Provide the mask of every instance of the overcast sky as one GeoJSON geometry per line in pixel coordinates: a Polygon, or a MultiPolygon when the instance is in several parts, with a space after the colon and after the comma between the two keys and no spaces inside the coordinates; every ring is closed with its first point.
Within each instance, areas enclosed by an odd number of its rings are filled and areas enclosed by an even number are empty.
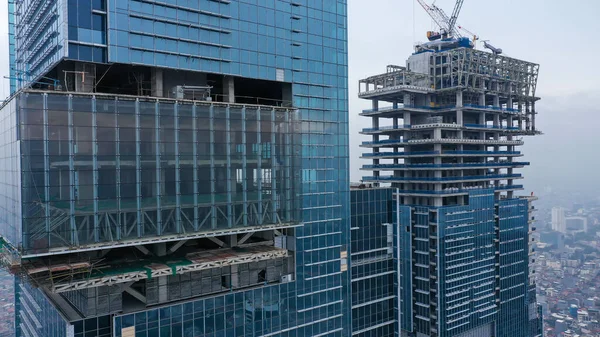
{"type": "MultiPolygon", "coordinates": [[[[538,103],[538,126],[546,135],[527,138],[523,150],[533,165],[525,170],[527,189],[537,190],[547,186],[568,186],[600,189],[600,176],[596,173],[600,163],[599,110],[600,90],[600,68],[597,64],[597,54],[600,50],[596,41],[600,26],[597,16],[600,11],[600,1],[592,0],[561,1],[557,0],[466,0],[457,23],[504,50],[509,56],[541,64],[537,95],[543,99],[538,103]]],[[[433,28],[431,20],[415,0],[349,0],[349,62],[351,177],[355,182],[362,175],[358,168],[362,163],[357,158],[362,150],[357,145],[365,138],[356,136],[368,119],[358,117],[358,113],[371,103],[357,99],[358,80],[384,71],[387,64],[404,65],[416,42],[426,40],[425,32],[433,28]]],[[[9,90],[8,80],[3,78],[8,72],[6,0],[0,0],[0,97],[5,97],[9,90]]],[[[437,0],[436,4],[448,13],[452,11],[454,0],[437,0]]]]}

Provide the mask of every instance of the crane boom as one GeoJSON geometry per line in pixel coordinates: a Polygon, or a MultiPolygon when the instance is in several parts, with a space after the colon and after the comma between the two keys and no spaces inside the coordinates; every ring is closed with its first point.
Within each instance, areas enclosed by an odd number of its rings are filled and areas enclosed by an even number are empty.
{"type": "Polygon", "coordinates": [[[451,17],[448,23],[448,32],[451,33],[455,30],[456,21],[457,21],[459,13],[460,13],[464,0],[457,0],[451,17]]]}
{"type": "Polygon", "coordinates": [[[464,0],[457,0],[452,17],[448,17],[448,16],[442,9],[437,6],[433,4],[429,5],[423,0],[417,0],[419,3],[425,10],[428,14],[441,29],[443,35],[448,35],[453,36],[457,38],[461,36],[459,32],[455,27],[457,18],[459,14],[463,4],[464,0]]]}
{"type": "Polygon", "coordinates": [[[447,20],[446,22],[447,16],[439,8],[434,5],[430,6],[423,0],[417,0],[422,7],[424,8],[427,13],[433,20],[442,30],[446,31],[447,27],[447,20]],[[441,12],[443,15],[440,14],[440,10],[441,12]]]}

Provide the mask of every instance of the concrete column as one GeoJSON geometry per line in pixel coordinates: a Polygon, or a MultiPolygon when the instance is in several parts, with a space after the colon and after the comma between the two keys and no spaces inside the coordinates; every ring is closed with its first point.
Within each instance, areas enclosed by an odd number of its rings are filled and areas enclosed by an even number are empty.
{"type": "MultiPolygon", "coordinates": [[[[438,151],[438,153],[441,153],[442,149],[442,144],[434,144],[434,151],[438,151]]],[[[434,163],[437,164],[441,164],[442,162],[442,157],[438,156],[436,157],[434,157],[434,163]]],[[[440,171],[436,171],[436,173],[437,175],[437,172],[441,172],[440,171]]]]}
{"type": "MultiPolygon", "coordinates": [[[[531,103],[527,102],[525,104],[525,114],[528,118],[530,115],[530,104],[531,103]]],[[[531,129],[531,121],[532,120],[528,119],[526,121],[526,129],[529,130],[531,129]]]]}
{"type": "Polygon", "coordinates": [[[534,132],[535,130],[535,118],[536,114],[535,109],[535,102],[532,102],[531,105],[531,128],[534,132]]]}
{"type": "Polygon", "coordinates": [[[153,68],[151,72],[151,86],[152,96],[155,97],[164,97],[164,89],[163,85],[164,77],[163,70],[159,68],[153,68]]]}
{"type": "Polygon", "coordinates": [[[161,277],[158,277],[157,281],[158,285],[158,291],[159,303],[164,303],[168,301],[168,292],[169,294],[168,287],[168,278],[165,276],[161,277]]]}
{"type": "MultiPolygon", "coordinates": [[[[239,280],[238,265],[232,265],[230,268],[231,271],[230,282],[232,288],[238,288],[239,286],[239,280]]],[[[238,245],[238,241],[237,236],[235,233],[234,235],[230,235],[227,240],[230,247],[235,247],[238,245]]]]}
{"type": "Polygon", "coordinates": [[[479,101],[478,105],[483,106],[485,105],[485,95],[483,92],[479,97],[479,101]]]}
{"type": "Polygon", "coordinates": [[[413,104],[411,100],[411,95],[406,93],[404,94],[403,103],[405,105],[411,105],[413,104]]]}
{"type": "Polygon", "coordinates": [[[152,248],[153,252],[156,256],[161,257],[167,255],[167,247],[165,242],[161,242],[163,243],[159,243],[152,245],[152,248]]]}
{"type": "Polygon", "coordinates": [[[410,125],[412,124],[411,121],[411,114],[408,112],[404,112],[404,117],[403,115],[404,122],[402,122],[406,125],[410,125]]]}
{"type": "Polygon", "coordinates": [[[494,107],[498,107],[500,106],[499,101],[499,95],[494,95],[493,98],[493,103],[494,107]]]}
{"type": "Polygon", "coordinates": [[[235,103],[235,91],[234,78],[230,76],[225,76],[223,79],[223,86],[224,102],[231,103],[235,103]]]}
{"type": "Polygon", "coordinates": [[[459,90],[459,91],[456,92],[456,106],[459,107],[463,107],[463,92],[459,90]]]}
{"type": "MultiPolygon", "coordinates": [[[[372,126],[370,126],[374,129],[379,128],[379,118],[377,117],[372,117],[372,126]]],[[[373,111],[377,111],[379,107],[378,100],[372,100],[372,107],[373,111]]],[[[379,141],[379,135],[375,134],[372,137],[373,141],[379,141]]],[[[373,165],[378,165],[381,161],[378,159],[373,159],[373,165]]],[[[374,171],[373,174],[374,177],[379,177],[380,175],[380,171],[374,171]]],[[[373,153],[379,153],[379,148],[373,148],[373,153]]],[[[376,186],[379,186],[379,183],[375,183],[372,185],[376,186]]]]}

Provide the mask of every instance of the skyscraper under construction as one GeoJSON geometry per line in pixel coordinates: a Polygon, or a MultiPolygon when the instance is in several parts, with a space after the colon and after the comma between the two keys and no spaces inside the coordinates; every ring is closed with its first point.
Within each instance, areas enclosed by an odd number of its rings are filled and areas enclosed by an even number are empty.
{"type": "Polygon", "coordinates": [[[537,97],[535,95],[539,65],[474,48],[467,38],[449,38],[418,46],[404,66],[388,66],[386,72],[361,80],[359,97],[372,101],[372,108],[360,113],[371,120],[371,126],[362,130],[362,134],[371,135],[373,139],[362,143],[362,147],[369,150],[361,156],[373,161],[361,169],[371,173],[362,180],[380,186],[390,186],[393,190],[393,221],[396,227],[398,299],[396,304],[400,334],[408,336],[541,336],[541,319],[535,293],[533,232],[532,196],[519,197],[516,192],[524,188],[518,182],[523,176],[516,171],[529,163],[518,160],[522,155],[518,148],[523,142],[523,136],[540,134],[535,125],[537,97]]]}

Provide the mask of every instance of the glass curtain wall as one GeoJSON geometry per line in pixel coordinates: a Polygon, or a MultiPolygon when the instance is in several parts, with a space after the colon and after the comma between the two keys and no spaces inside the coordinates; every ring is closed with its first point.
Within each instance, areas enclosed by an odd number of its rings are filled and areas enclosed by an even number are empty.
{"type": "Polygon", "coordinates": [[[267,107],[206,104],[187,104],[183,102],[131,100],[113,97],[69,96],[58,94],[29,94],[22,102],[19,114],[21,120],[23,203],[23,245],[26,252],[41,252],[58,247],[70,247],[129,239],[273,224],[290,224],[297,219],[294,195],[295,184],[293,172],[293,128],[294,110],[267,107]]]}

